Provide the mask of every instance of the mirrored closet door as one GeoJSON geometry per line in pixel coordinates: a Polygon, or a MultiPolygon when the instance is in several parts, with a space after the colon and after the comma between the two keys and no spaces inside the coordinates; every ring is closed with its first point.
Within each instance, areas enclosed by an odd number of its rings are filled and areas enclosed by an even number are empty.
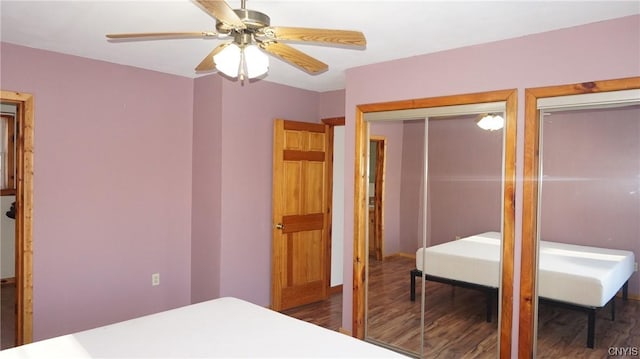
{"type": "Polygon", "coordinates": [[[633,347],[640,344],[640,326],[637,321],[640,304],[636,301],[629,302],[628,297],[640,299],[640,277],[634,272],[640,249],[640,135],[640,91],[622,91],[617,93],[600,93],[538,101],[540,130],[539,198],[538,211],[538,279],[537,354],[544,357],[584,356],[597,354],[610,355],[609,348],[633,347]]]}
{"type": "MultiPolygon", "coordinates": [[[[481,355],[496,356],[498,352],[499,303],[501,282],[500,270],[503,250],[504,164],[504,119],[506,115],[506,102],[487,103],[381,112],[365,115],[369,139],[384,139],[384,166],[371,159],[378,156],[375,146],[369,145],[368,178],[368,215],[375,215],[376,203],[380,203],[383,214],[383,255],[380,259],[367,247],[366,279],[365,339],[418,357],[481,355]],[[494,128],[481,128],[479,122],[490,115],[500,123],[494,128]],[[379,168],[384,168],[383,191],[376,187],[379,168]],[[383,193],[383,199],[374,198],[383,193]]],[[[379,236],[374,226],[369,226],[368,235],[379,236]]],[[[365,243],[369,246],[376,241],[369,238],[365,243]]]]}

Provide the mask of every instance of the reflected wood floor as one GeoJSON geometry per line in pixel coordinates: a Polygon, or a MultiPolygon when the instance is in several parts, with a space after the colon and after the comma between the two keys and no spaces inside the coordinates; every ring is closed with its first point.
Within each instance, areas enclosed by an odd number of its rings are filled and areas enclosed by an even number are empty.
{"type": "Polygon", "coordinates": [[[15,310],[15,296],[16,291],[15,284],[3,284],[0,288],[0,320],[1,324],[0,331],[0,349],[7,349],[15,346],[15,330],[16,332],[15,323],[16,319],[15,310]]]}
{"type": "MultiPolygon", "coordinates": [[[[424,352],[426,358],[495,358],[497,354],[497,314],[489,324],[485,320],[485,295],[475,290],[453,287],[439,283],[427,282],[426,287],[425,345],[424,352]]],[[[598,311],[596,329],[596,349],[586,348],[587,315],[582,313],[545,305],[539,307],[539,330],[537,358],[606,358],[609,347],[640,347],[640,301],[630,300],[624,303],[621,298],[616,298],[616,322],[611,322],[609,308],[598,311]]],[[[415,267],[415,259],[394,256],[381,261],[371,261],[369,274],[370,288],[368,295],[368,319],[367,338],[386,343],[417,354],[420,349],[420,303],[422,283],[416,281],[416,302],[409,301],[409,271],[415,267]]],[[[336,331],[341,325],[342,295],[336,294],[326,301],[291,309],[283,313],[336,331]]]]}

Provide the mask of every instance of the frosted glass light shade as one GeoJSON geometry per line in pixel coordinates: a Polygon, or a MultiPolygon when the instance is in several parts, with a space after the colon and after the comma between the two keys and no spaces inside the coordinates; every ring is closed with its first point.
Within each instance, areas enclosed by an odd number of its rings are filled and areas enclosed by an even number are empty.
{"type": "Polygon", "coordinates": [[[504,118],[498,115],[489,114],[482,117],[477,123],[478,126],[483,129],[492,131],[502,129],[504,126],[504,118]]]}
{"type": "Polygon", "coordinates": [[[256,45],[249,45],[244,48],[244,58],[246,65],[247,74],[248,78],[253,78],[258,77],[264,74],[268,71],[269,64],[269,60],[267,55],[260,50],[256,45]]]}
{"type": "Polygon", "coordinates": [[[236,78],[240,75],[243,77],[253,78],[258,77],[268,72],[269,62],[268,56],[264,53],[255,45],[247,45],[242,48],[234,43],[232,43],[224,48],[223,50],[214,56],[214,61],[217,70],[232,78],[236,78]]]}
{"type": "Polygon", "coordinates": [[[236,78],[239,72],[241,59],[241,48],[237,45],[233,43],[227,46],[220,52],[213,57],[216,68],[219,71],[230,77],[236,78]]]}

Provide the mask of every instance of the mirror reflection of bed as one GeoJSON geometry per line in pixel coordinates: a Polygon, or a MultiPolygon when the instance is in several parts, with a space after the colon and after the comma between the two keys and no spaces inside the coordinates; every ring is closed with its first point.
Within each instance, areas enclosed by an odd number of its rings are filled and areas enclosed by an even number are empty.
{"type": "Polygon", "coordinates": [[[609,347],[640,347],[640,324],[637,317],[640,311],[640,276],[635,272],[640,254],[640,139],[640,100],[614,105],[593,105],[576,108],[565,105],[541,109],[539,204],[539,246],[538,293],[539,297],[537,351],[539,357],[557,357],[569,352],[576,356],[600,353],[606,354],[609,347]],[[573,297],[562,300],[569,303],[596,307],[593,326],[593,337],[589,343],[589,315],[574,308],[565,309],[546,302],[543,298],[559,294],[560,287],[573,297]],[[544,272],[553,265],[546,256],[571,259],[570,263],[563,260],[564,278],[557,278],[554,286],[544,284],[553,278],[544,272]],[[547,242],[559,242],[580,247],[550,247],[547,242]],[[628,300],[624,300],[621,285],[628,281],[628,300]]]}
{"type": "Polygon", "coordinates": [[[498,317],[497,292],[499,285],[500,233],[494,244],[496,257],[492,264],[493,296],[490,302],[492,317],[487,321],[487,297],[484,291],[430,280],[425,282],[419,274],[415,281],[415,301],[410,300],[409,273],[422,265],[416,261],[416,252],[423,247],[433,247],[485,232],[499,232],[501,227],[502,164],[503,130],[490,131],[482,129],[476,125],[481,113],[471,113],[445,116],[432,116],[426,119],[410,119],[383,121],[370,121],[369,134],[373,137],[386,139],[384,191],[384,257],[382,261],[369,260],[368,265],[367,311],[366,339],[424,357],[444,356],[495,356],[497,352],[498,317]],[[424,191],[425,153],[429,157],[425,167],[428,174],[426,201],[424,191]],[[421,318],[423,297],[425,316],[421,318]],[[429,145],[425,150],[425,136],[429,145]],[[425,329],[421,339],[421,327],[425,329]]]}

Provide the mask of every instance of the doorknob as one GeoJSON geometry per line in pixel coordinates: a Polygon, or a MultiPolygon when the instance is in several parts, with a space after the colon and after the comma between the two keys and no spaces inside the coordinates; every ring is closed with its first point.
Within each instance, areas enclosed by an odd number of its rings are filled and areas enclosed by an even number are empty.
{"type": "Polygon", "coordinates": [[[284,229],[284,225],[282,223],[278,223],[276,226],[276,229],[280,229],[280,230],[284,229]]]}

